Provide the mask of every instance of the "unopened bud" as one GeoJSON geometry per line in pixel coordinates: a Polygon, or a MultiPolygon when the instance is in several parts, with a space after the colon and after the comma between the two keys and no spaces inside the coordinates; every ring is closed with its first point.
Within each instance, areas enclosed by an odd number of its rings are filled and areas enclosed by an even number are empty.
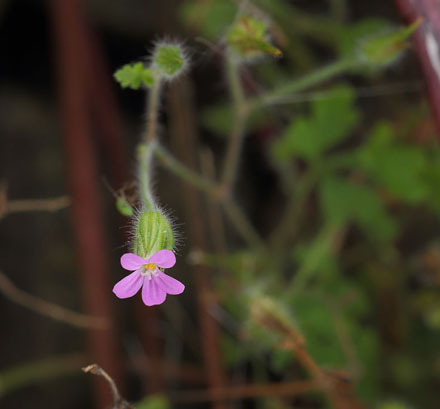
{"type": "Polygon", "coordinates": [[[170,222],[168,220],[165,215],[158,210],[153,211],[142,211],[140,214],[136,223],[133,244],[133,252],[143,258],[148,258],[157,252],[164,249],[172,250],[174,246],[174,237],[170,222]]]}
{"type": "Polygon", "coordinates": [[[183,72],[187,68],[189,60],[182,46],[177,43],[161,42],[157,44],[152,57],[152,69],[161,77],[171,80],[183,72]]]}
{"type": "Polygon", "coordinates": [[[364,39],[360,44],[359,53],[359,57],[362,63],[366,64],[370,68],[379,68],[393,63],[401,55],[402,51],[408,47],[407,40],[411,35],[419,26],[423,20],[419,19],[409,26],[398,29],[381,35],[377,35],[364,39]]]}
{"type": "Polygon", "coordinates": [[[233,24],[226,36],[226,41],[229,46],[239,57],[247,59],[259,56],[264,54],[268,54],[277,57],[282,55],[281,51],[268,42],[267,27],[267,23],[263,21],[247,15],[243,15],[233,24]]]}

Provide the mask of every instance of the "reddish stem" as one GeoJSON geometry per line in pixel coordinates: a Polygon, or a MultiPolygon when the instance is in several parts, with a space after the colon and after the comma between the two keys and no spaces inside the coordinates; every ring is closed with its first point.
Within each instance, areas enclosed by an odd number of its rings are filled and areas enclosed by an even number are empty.
{"type": "MultiPolygon", "coordinates": [[[[56,37],[56,53],[64,131],[65,152],[69,186],[72,200],[72,218],[79,259],[79,267],[85,312],[91,315],[105,317],[112,323],[113,317],[110,301],[111,285],[108,275],[110,270],[107,257],[108,249],[105,237],[97,180],[97,172],[91,137],[86,88],[86,58],[85,49],[86,39],[84,35],[83,18],[78,0],[52,0],[52,21],[56,37]]],[[[116,382],[120,385],[121,377],[116,334],[112,325],[108,330],[91,329],[87,332],[89,344],[90,358],[107,368],[116,382]]],[[[95,381],[95,395],[97,407],[105,409],[111,402],[105,382],[95,381]]]]}
{"type": "Polygon", "coordinates": [[[414,35],[416,48],[427,86],[427,90],[438,130],[440,130],[440,8],[437,0],[394,0],[397,7],[401,14],[408,23],[412,23],[420,17],[424,19],[421,25],[414,35]]]}
{"type": "MultiPolygon", "coordinates": [[[[210,389],[222,389],[225,385],[225,376],[223,371],[220,351],[219,330],[218,326],[210,313],[215,305],[214,294],[209,281],[209,270],[203,266],[195,266],[195,280],[197,289],[200,326],[203,358],[208,381],[210,389]]],[[[176,152],[179,152],[182,162],[191,168],[195,168],[196,160],[194,153],[197,152],[196,127],[193,109],[191,103],[192,99],[190,86],[188,80],[182,79],[169,90],[169,109],[171,121],[171,132],[176,152]]],[[[183,198],[190,239],[194,247],[198,249],[205,249],[207,240],[202,214],[201,203],[199,193],[192,187],[185,184],[183,198]]],[[[225,406],[221,399],[213,402],[214,409],[223,409],[225,406]]]]}
{"type": "MultiPolygon", "coordinates": [[[[89,30],[84,34],[88,37],[85,51],[88,63],[87,80],[88,97],[96,118],[102,141],[110,167],[112,183],[115,188],[120,188],[129,180],[129,171],[132,167],[129,163],[126,146],[124,142],[124,133],[121,121],[116,97],[111,82],[112,76],[109,70],[99,42],[94,33],[89,30]]],[[[151,393],[164,392],[164,380],[161,370],[162,349],[160,340],[157,335],[159,315],[157,310],[147,308],[138,300],[135,306],[136,319],[141,340],[148,356],[148,364],[153,375],[146,380],[146,390],[151,393]]],[[[127,228],[120,231],[123,239],[128,240],[127,228]]],[[[127,218],[121,217],[121,224],[128,224],[127,218]]]]}

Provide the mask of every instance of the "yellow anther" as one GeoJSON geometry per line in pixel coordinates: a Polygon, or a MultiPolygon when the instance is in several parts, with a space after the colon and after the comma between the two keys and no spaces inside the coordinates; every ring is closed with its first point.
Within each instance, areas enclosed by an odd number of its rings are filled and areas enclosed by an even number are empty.
{"type": "Polygon", "coordinates": [[[145,264],[144,267],[146,271],[152,271],[156,270],[156,265],[153,263],[149,263],[151,264],[145,264]]]}

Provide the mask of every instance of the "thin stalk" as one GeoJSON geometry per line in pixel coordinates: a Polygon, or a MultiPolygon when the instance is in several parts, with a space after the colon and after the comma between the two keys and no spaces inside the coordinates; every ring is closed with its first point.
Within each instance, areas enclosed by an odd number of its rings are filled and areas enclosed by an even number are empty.
{"type": "Polygon", "coordinates": [[[308,173],[302,177],[299,183],[292,185],[290,194],[286,206],[285,212],[279,224],[272,234],[270,240],[272,249],[279,249],[288,244],[289,240],[293,238],[299,230],[301,218],[303,216],[306,202],[315,184],[316,179],[314,175],[308,173]]]}
{"type": "Polygon", "coordinates": [[[228,83],[233,102],[235,116],[227,150],[223,165],[221,180],[221,184],[227,194],[229,193],[236,177],[240,157],[242,148],[245,130],[245,126],[248,114],[244,93],[241,82],[238,63],[229,56],[227,63],[227,75],[228,83]]]}
{"type": "Polygon", "coordinates": [[[161,161],[164,166],[173,173],[200,190],[207,193],[212,196],[216,196],[215,195],[218,190],[218,187],[215,182],[207,178],[202,176],[196,172],[192,170],[186,166],[178,160],[169,152],[161,146],[157,146],[155,150],[155,154],[157,158],[161,161]]]}
{"type": "Polygon", "coordinates": [[[158,82],[149,90],[146,115],[147,121],[146,129],[143,143],[139,144],[138,149],[138,159],[139,163],[138,176],[140,195],[143,203],[147,210],[154,211],[157,207],[151,184],[151,176],[152,162],[154,157],[154,153],[158,146],[157,138],[158,116],[161,86],[160,81],[156,81],[158,82]]]}
{"type": "Polygon", "coordinates": [[[160,98],[161,84],[159,79],[151,88],[148,94],[147,111],[146,120],[147,118],[147,125],[145,135],[145,143],[147,144],[151,142],[157,138],[158,116],[160,98]]]}
{"type": "Polygon", "coordinates": [[[320,83],[350,70],[358,63],[351,59],[344,59],[332,63],[312,72],[309,74],[274,89],[265,95],[263,95],[249,102],[250,109],[253,110],[269,105],[274,105],[282,102],[286,96],[297,93],[320,83]]]}
{"type": "Polygon", "coordinates": [[[222,202],[225,212],[227,216],[236,228],[238,232],[247,243],[252,247],[257,248],[261,250],[265,250],[265,245],[263,241],[258,233],[254,228],[240,208],[233,200],[227,200],[222,202]]]}

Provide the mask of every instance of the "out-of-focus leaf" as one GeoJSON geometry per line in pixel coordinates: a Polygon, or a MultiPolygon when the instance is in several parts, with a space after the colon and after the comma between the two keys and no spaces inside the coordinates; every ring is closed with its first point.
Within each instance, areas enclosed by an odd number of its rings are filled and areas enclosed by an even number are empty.
{"type": "Polygon", "coordinates": [[[283,134],[273,145],[273,152],[275,159],[281,161],[286,160],[293,156],[298,156],[307,159],[314,159],[320,156],[327,150],[348,137],[350,133],[357,124],[360,117],[359,113],[353,105],[354,99],[353,91],[347,87],[337,87],[330,91],[325,98],[316,100],[312,103],[310,115],[294,119],[283,134]]]}
{"type": "MultiPolygon", "coordinates": [[[[203,127],[218,135],[225,136],[231,133],[234,115],[233,108],[230,103],[221,103],[206,108],[202,111],[200,119],[203,127]]],[[[260,112],[251,114],[248,120],[248,130],[252,131],[252,130],[261,126],[267,121],[267,114],[260,112]]]]}
{"type": "Polygon", "coordinates": [[[219,40],[224,34],[233,21],[237,10],[236,4],[232,1],[228,0],[205,0],[201,1],[190,1],[184,3],[180,10],[180,15],[185,25],[199,31],[201,35],[211,40],[219,40]]]}
{"type": "Polygon", "coordinates": [[[369,187],[336,177],[327,177],[320,183],[320,195],[322,208],[324,216],[328,223],[337,225],[341,225],[347,222],[354,221],[365,231],[370,235],[379,239],[386,240],[391,239],[396,232],[396,227],[395,223],[387,213],[385,207],[377,194],[369,187]]]}
{"type": "Polygon", "coordinates": [[[134,89],[139,89],[141,85],[149,87],[154,84],[154,75],[153,71],[149,68],[145,67],[143,63],[139,62],[138,63],[125,65],[119,69],[114,73],[114,77],[120,84],[124,88],[128,87],[134,89]]]}
{"type": "Polygon", "coordinates": [[[368,142],[360,148],[358,152],[359,164],[371,177],[398,198],[411,203],[416,203],[421,201],[426,198],[428,191],[424,176],[424,170],[426,167],[426,155],[420,148],[413,146],[405,146],[392,143],[392,129],[387,123],[379,123],[371,132],[368,142]]]}
{"type": "Polygon", "coordinates": [[[168,399],[163,395],[150,395],[139,402],[134,406],[138,409],[169,409],[170,407],[170,403],[168,399]]]}
{"type": "Polygon", "coordinates": [[[337,31],[335,29],[335,42],[342,57],[352,56],[356,52],[363,38],[370,36],[375,33],[379,33],[389,29],[390,24],[386,19],[372,18],[364,19],[356,23],[343,26],[342,24],[337,31]]]}

